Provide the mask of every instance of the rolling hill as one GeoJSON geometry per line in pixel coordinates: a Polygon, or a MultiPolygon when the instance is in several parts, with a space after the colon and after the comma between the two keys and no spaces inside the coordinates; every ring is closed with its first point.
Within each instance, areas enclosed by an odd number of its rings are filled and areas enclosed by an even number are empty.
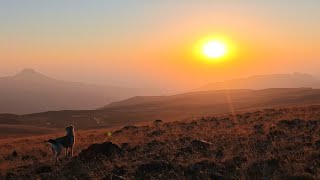
{"type": "Polygon", "coordinates": [[[112,103],[97,110],[77,111],[52,111],[40,113],[24,115],[18,115],[6,114],[0,115],[0,124],[36,125],[37,126],[51,128],[62,128],[67,125],[73,124],[80,129],[85,129],[119,125],[124,125],[142,122],[154,121],[156,119],[161,119],[165,121],[169,121],[191,119],[215,114],[234,113],[251,110],[272,108],[279,107],[285,107],[320,104],[320,89],[304,88],[296,88],[294,89],[286,88],[280,89],[248,90],[229,90],[207,91],[193,92],[168,96],[138,96],[121,101],[112,103]]]}
{"type": "Polygon", "coordinates": [[[202,90],[208,90],[231,89],[254,89],[279,88],[300,88],[304,87],[313,88],[320,88],[320,79],[311,75],[302,73],[295,73],[291,74],[279,74],[263,75],[259,75],[253,76],[246,78],[236,79],[219,82],[213,83],[208,84],[196,89],[197,91],[202,90]]]}

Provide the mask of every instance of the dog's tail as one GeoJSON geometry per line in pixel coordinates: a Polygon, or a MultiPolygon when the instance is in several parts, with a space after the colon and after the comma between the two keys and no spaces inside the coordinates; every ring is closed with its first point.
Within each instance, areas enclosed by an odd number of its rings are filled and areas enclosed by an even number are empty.
{"type": "Polygon", "coordinates": [[[42,142],[47,143],[49,143],[54,144],[55,142],[55,140],[51,139],[47,140],[42,142]]]}

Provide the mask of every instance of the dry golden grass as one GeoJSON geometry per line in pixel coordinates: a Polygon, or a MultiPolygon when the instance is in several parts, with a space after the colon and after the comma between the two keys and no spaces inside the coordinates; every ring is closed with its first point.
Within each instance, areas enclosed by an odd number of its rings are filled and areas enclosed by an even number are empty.
{"type": "Polygon", "coordinates": [[[51,156],[51,151],[44,141],[50,138],[62,136],[63,133],[40,136],[0,140],[0,167],[3,177],[18,179],[40,178],[45,179],[109,179],[113,178],[138,179],[206,179],[210,178],[225,179],[280,179],[293,178],[316,179],[320,178],[320,106],[310,106],[279,109],[267,109],[259,111],[215,117],[211,116],[185,122],[170,122],[147,124],[143,124],[121,128],[80,131],[76,132],[76,147],[75,154],[79,155],[71,160],[62,157],[59,165],[52,165],[50,160],[51,156]],[[100,144],[109,141],[115,145],[106,145],[107,149],[103,149],[102,145],[90,146],[95,143],[100,144]],[[17,151],[19,158],[11,157],[12,151],[17,151]],[[111,150],[111,154],[103,155],[104,151],[111,150]],[[100,150],[105,150],[100,154],[94,154],[100,150]]]}
{"type": "Polygon", "coordinates": [[[50,134],[54,133],[59,132],[59,129],[51,128],[40,127],[27,125],[6,124],[0,124],[0,138],[2,139],[16,137],[22,137],[38,135],[50,134]]]}

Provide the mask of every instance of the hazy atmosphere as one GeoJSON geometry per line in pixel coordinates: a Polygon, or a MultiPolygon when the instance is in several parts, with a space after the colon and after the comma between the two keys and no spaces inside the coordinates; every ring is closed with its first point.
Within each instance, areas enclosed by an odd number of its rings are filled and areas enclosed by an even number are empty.
{"type": "Polygon", "coordinates": [[[58,79],[130,87],[152,87],[170,89],[194,89],[207,83],[252,75],[263,74],[303,72],[318,75],[319,71],[320,49],[320,15],[319,10],[320,2],[315,0],[300,1],[296,0],[268,1],[244,0],[235,1],[187,0],[170,1],[172,0],[154,1],[142,0],[138,2],[129,0],[105,1],[79,1],[75,2],[57,1],[22,1],[15,0],[0,2],[0,62],[0,76],[12,75],[25,68],[32,68],[42,73],[58,79]],[[220,62],[210,61],[193,53],[198,42],[209,37],[217,37],[225,39],[234,49],[232,56],[220,62]]]}
{"type": "Polygon", "coordinates": [[[125,180],[161,180],[165,179],[190,180],[212,179],[217,180],[318,180],[320,176],[320,0],[73,0],[0,0],[0,180],[18,179],[125,180]]]}

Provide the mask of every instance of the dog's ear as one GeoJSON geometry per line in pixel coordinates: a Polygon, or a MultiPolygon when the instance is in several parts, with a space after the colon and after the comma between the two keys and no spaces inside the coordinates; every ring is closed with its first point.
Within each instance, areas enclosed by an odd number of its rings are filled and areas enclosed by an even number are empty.
{"type": "Polygon", "coordinates": [[[67,127],[66,126],[66,131],[69,132],[70,131],[74,131],[74,127],[75,126],[71,125],[67,127]]]}

